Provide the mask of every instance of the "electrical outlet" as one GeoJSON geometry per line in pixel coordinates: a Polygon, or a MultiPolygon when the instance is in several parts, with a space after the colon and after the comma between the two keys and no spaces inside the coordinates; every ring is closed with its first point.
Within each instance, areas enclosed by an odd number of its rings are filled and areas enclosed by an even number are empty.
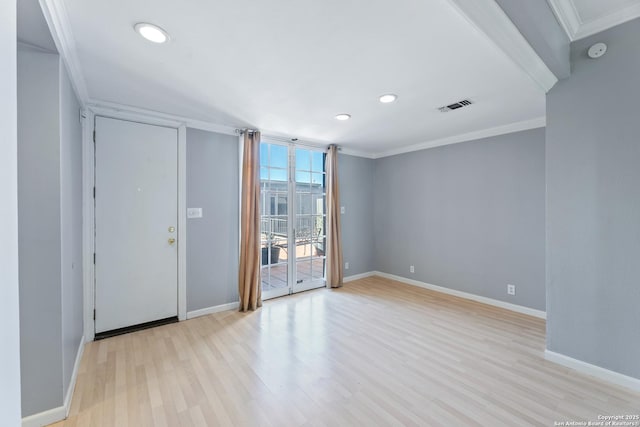
{"type": "Polygon", "coordinates": [[[413,265],[411,265],[409,269],[410,273],[415,273],[415,269],[413,265]]]}
{"type": "Polygon", "coordinates": [[[341,206],[340,211],[341,214],[345,214],[346,211],[344,206],[341,206]]]}
{"type": "Polygon", "coordinates": [[[509,284],[507,284],[507,291],[508,295],[516,295],[516,289],[515,285],[509,284]]]}
{"type": "Polygon", "coordinates": [[[349,268],[349,262],[345,262],[345,270],[348,270],[349,268]]]}

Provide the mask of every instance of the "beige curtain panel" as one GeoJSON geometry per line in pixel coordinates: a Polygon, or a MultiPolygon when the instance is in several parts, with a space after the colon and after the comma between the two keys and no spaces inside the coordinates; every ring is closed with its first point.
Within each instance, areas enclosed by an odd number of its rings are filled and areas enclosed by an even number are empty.
{"type": "Polygon", "coordinates": [[[338,179],[338,167],[337,163],[338,149],[337,145],[331,145],[328,150],[326,167],[327,167],[327,240],[326,263],[326,286],[330,288],[342,287],[343,282],[343,260],[341,230],[339,190],[338,179]]]}
{"type": "Polygon", "coordinates": [[[261,294],[260,263],[260,190],[259,171],[260,161],[259,157],[260,133],[245,131],[244,136],[241,200],[241,222],[240,226],[241,232],[239,275],[239,289],[240,311],[255,310],[262,305],[261,294]]]}

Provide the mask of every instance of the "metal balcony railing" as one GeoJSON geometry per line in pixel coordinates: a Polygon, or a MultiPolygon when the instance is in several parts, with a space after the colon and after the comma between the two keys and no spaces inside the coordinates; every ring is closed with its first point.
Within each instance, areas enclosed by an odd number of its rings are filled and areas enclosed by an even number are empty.
{"type": "MultiPolygon", "coordinates": [[[[296,233],[295,237],[297,242],[299,239],[305,240],[317,240],[319,237],[324,235],[324,218],[319,216],[312,217],[310,216],[301,216],[296,219],[296,225],[295,227],[296,233]]],[[[288,235],[288,223],[287,219],[268,217],[261,217],[261,232],[263,235],[281,238],[286,238],[288,235]]]]}

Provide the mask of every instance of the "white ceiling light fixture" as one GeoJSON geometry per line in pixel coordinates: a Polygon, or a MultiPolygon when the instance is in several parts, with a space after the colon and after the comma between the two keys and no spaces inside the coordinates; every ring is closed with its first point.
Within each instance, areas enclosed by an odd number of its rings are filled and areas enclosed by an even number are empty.
{"type": "Polygon", "coordinates": [[[140,22],[140,23],[135,24],[134,28],[137,33],[147,40],[152,42],[161,44],[166,42],[170,39],[169,35],[166,31],[159,27],[153,24],[140,22]]]}
{"type": "Polygon", "coordinates": [[[379,101],[382,103],[392,103],[396,101],[398,97],[394,94],[385,94],[379,97],[379,101]]]}
{"type": "Polygon", "coordinates": [[[336,119],[340,121],[345,121],[350,119],[351,117],[351,115],[349,114],[343,113],[335,116],[336,119]]]}

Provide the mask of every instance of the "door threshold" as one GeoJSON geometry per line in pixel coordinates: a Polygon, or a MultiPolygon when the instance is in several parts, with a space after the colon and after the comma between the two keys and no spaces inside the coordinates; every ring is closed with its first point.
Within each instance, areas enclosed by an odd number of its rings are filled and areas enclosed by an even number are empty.
{"type": "Polygon", "coordinates": [[[95,334],[95,341],[120,335],[152,328],[155,327],[179,322],[178,321],[178,316],[167,318],[121,328],[103,332],[95,334]]]}

